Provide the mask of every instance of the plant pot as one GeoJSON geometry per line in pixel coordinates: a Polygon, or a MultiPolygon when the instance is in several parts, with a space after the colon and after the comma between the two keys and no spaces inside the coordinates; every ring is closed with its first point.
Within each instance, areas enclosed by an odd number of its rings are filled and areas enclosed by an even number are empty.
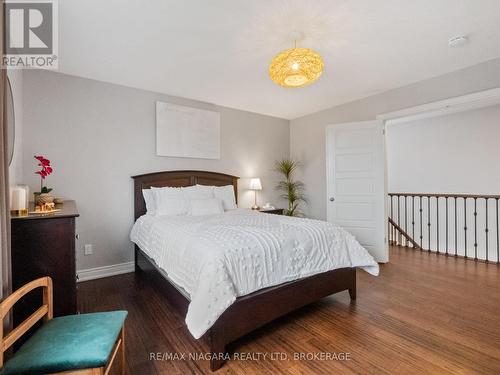
{"type": "Polygon", "coordinates": [[[35,193],[35,205],[42,205],[48,203],[53,203],[54,199],[54,197],[53,197],[47,193],[35,193]]]}

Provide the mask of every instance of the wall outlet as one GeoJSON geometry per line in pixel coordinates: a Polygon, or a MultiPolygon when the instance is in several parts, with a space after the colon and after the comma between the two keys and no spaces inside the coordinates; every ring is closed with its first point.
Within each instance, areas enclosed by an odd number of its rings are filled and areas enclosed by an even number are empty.
{"type": "Polygon", "coordinates": [[[92,255],[93,253],[93,248],[92,244],[85,244],[84,247],[84,254],[85,256],[92,255]]]}

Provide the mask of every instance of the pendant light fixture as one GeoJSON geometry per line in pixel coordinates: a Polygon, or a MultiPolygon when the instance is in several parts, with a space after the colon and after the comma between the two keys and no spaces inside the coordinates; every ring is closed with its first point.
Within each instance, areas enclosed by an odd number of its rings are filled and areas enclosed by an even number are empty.
{"type": "Polygon", "coordinates": [[[294,48],[285,50],[276,55],[272,60],[269,67],[269,76],[274,82],[283,87],[291,88],[302,87],[312,83],[318,79],[322,73],[324,65],[322,57],[316,52],[310,49],[304,48],[297,48],[297,40],[303,39],[303,34],[295,31],[292,35],[294,42],[294,48]]]}

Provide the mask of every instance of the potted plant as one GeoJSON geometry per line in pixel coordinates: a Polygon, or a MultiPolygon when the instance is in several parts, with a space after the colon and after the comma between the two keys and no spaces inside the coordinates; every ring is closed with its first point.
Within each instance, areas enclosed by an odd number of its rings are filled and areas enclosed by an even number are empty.
{"type": "Polygon", "coordinates": [[[42,168],[34,173],[40,176],[40,192],[34,192],[35,200],[35,205],[42,205],[46,203],[53,203],[54,199],[49,193],[54,189],[44,186],[44,182],[45,178],[53,172],[53,168],[50,166],[51,161],[42,156],[33,156],[38,162],[38,166],[42,168]]]}
{"type": "Polygon", "coordinates": [[[295,181],[293,177],[294,172],[300,165],[298,162],[291,159],[284,159],[275,162],[275,170],[283,176],[284,180],[280,181],[276,187],[277,190],[282,192],[281,197],[288,201],[288,208],[284,210],[284,215],[291,216],[302,216],[299,206],[300,203],[305,203],[306,199],[303,193],[304,189],[304,184],[300,181],[295,181]]]}

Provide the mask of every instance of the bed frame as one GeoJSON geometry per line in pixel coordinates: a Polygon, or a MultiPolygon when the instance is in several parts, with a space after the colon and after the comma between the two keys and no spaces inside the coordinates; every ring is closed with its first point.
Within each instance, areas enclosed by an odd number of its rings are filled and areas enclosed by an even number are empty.
{"type": "MultiPolygon", "coordinates": [[[[237,298],[233,304],[224,312],[202,338],[206,340],[209,346],[211,355],[210,367],[213,372],[223,365],[226,345],[265,324],[294,310],[332,294],[348,290],[352,300],[356,299],[356,268],[342,268],[315,275],[302,279],[259,290],[253,293],[237,298]]],[[[134,176],[135,221],[147,211],[141,190],[153,187],[181,187],[192,186],[197,184],[218,186],[233,185],[237,198],[237,185],[238,177],[219,173],[204,171],[167,171],[134,176]]],[[[165,273],[158,268],[152,260],[135,245],[135,262],[136,272],[141,272],[149,278],[153,279],[158,287],[166,296],[169,301],[181,314],[186,315],[190,300],[183,291],[166,277],[165,273]]]]}

